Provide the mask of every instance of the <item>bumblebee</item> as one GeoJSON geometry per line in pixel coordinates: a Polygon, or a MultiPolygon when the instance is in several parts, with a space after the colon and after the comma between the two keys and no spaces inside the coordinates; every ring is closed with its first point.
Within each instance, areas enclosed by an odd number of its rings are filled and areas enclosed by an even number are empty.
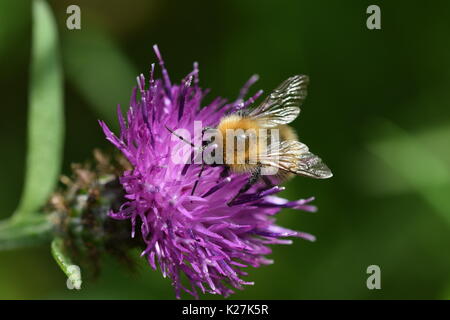
{"type": "MultiPolygon", "coordinates": [[[[220,162],[212,165],[223,165],[224,169],[221,176],[227,176],[229,171],[239,173],[251,173],[247,182],[227,204],[232,206],[235,199],[247,191],[261,179],[270,187],[282,182],[296,175],[305,176],[318,179],[324,179],[332,177],[332,172],[320,158],[311,152],[305,144],[299,141],[293,128],[287,125],[297,118],[300,112],[300,108],[307,95],[307,86],[310,79],[305,75],[296,75],[289,78],[282,83],[258,106],[236,111],[223,117],[216,128],[204,128],[202,134],[211,130],[216,133],[214,141],[203,141],[203,151],[213,142],[221,152],[220,162]],[[272,140],[275,132],[278,139],[272,140]]],[[[198,183],[198,179],[192,190],[193,195],[198,183]]],[[[204,168],[203,164],[199,174],[200,178],[204,168]]]]}

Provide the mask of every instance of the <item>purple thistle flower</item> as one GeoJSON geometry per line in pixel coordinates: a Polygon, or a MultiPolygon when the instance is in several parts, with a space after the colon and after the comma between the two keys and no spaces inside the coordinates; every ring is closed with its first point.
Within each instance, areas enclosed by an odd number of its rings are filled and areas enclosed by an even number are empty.
{"type": "Polygon", "coordinates": [[[174,140],[167,128],[184,128],[193,133],[192,123],[197,119],[207,126],[216,126],[225,113],[245,108],[261,95],[261,91],[246,101],[243,100],[249,88],[258,78],[254,75],[242,89],[237,100],[227,104],[223,98],[217,98],[208,105],[203,107],[202,101],[207,92],[198,86],[198,66],[194,63],[194,70],[183,79],[180,85],[172,85],[158,48],[153,46],[162,70],[162,80],[154,78],[154,65],[152,65],[148,89],[143,74],[137,78],[138,86],[133,91],[125,121],[118,106],[118,118],[120,126],[120,136],[114,135],[103,121],[99,121],[108,140],[119,149],[132,165],[133,169],[124,173],[120,180],[126,193],[126,201],[117,212],[111,212],[110,216],[115,219],[131,221],[133,238],[137,225],[146,247],[141,256],[145,256],[153,269],[160,268],[164,277],[171,277],[178,299],[182,290],[198,298],[198,291],[227,296],[234,292],[232,288],[242,289],[244,285],[254,284],[241,279],[248,274],[243,269],[249,266],[257,267],[273,262],[264,256],[271,253],[270,244],[288,244],[292,242],[284,237],[298,237],[314,241],[314,236],[276,226],[274,217],[283,207],[315,212],[315,207],[308,204],[313,198],[303,200],[289,201],[274,195],[285,188],[277,186],[260,192],[255,186],[236,200],[230,208],[227,203],[249,178],[247,174],[232,174],[227,177],[220,177],[221,167],[206,166],[194,196],[191,192],[201,166],[197,164],[176,164],[171,161],[171,152],[180,143],[174,140]],[[182,273],[188,278],[189,288],[182,283],[182,273]]]}

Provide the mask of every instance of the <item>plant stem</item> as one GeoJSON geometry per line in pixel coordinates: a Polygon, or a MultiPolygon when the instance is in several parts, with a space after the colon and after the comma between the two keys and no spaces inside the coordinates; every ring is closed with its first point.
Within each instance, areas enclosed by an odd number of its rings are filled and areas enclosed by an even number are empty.
{"type": "Polygon", "coordinates": [[[46,215],[40,214],[35,214],[25,219],[18,221],[14,219],[11,219],[0,221],[0,250],[10,250],[23,247],[37,246],[44,243],[48,243],[51,241],[53,234],[53,224],[48,219],[46,215]]]}
{"type": "Polygon", "coordinates": [[[57,263],[61,269],[67,276],[70,281],[69,285],[78,290],[81,288],[82,279],[81,278],[81,272],[79,266],[75,265],[65,251],[63,241],[62,239],[58,237],[52,240],[51,247],[51,251],[54,258],[57,263]]]}

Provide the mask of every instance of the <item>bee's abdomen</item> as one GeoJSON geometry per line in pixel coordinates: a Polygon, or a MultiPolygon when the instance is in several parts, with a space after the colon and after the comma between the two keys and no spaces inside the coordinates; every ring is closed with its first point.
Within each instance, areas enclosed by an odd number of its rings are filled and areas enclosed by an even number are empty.
{"type": "Polygon", "coordinates": [[[279,129],[280,140],[282,141],[289,140],[298,140],[297,134],[293,128],[287,125],[281,125],[276,128],[279,129]]]}

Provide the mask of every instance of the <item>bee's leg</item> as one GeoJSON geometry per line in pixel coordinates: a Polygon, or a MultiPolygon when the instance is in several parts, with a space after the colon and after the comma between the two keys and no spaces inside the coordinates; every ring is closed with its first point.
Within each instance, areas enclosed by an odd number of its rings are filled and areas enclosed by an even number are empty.
{"type": "Polygon", "coordinates": [[[220,174],[220,178],[223,179],[229,176],[230,174],[230,169],[226,164],[224,167],[223,165],[223,169],[221,173],[220,174]]]}
{"type": "Polygon", "coordinates": [[[266,186],[265,190],[266,189],[269,189],[275,186],[275,185],[270,179],[267,175],[261,175],[261,177],[264,182],[266,186]]]}
{"type": "Polygon", "coordinates": [[[231,206],[234,201],[235,200],[242,194],[249,190],[259,179],[261,176],[261,167],[259,164],[254,171],[252,173],[248,181],[247,182],[239,191],[227,204],[229,206],[231,206]]]}

